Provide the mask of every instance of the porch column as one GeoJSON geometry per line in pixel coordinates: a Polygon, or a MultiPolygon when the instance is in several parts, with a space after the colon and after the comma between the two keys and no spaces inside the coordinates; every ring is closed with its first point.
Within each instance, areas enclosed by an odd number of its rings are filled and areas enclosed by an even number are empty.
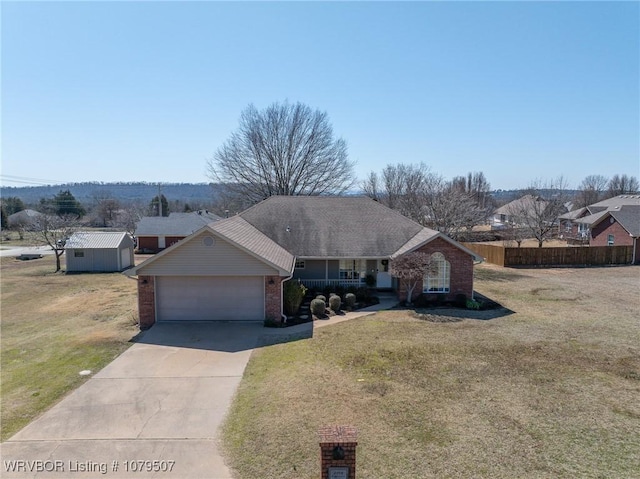
{"type": "Polygon", "coordinates": [[[325,260],[325,282],[327,282],[329,278],[328,277],[328,260],[325,260]]]}

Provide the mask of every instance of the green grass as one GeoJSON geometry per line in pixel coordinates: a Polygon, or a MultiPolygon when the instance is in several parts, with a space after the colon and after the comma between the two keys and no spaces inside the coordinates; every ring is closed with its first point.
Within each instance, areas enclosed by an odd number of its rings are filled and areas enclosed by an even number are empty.
{"type": "Polygon", "coordinates": [[[314,331],[314,338],[261,348],[253,354],[224,428],[224,444],[237,478],[316,478],[319,472],[317,429],[328,424],[351,424],[359,429],[358,478],[427,478],[602,477],[635,478],[640,467],[640,332],[637,324],[639,267],[625,268],[519,272],[517,280],[505,282],[504,277],[512,272],[495,267],[496,271],[477,274],[476,288],[516,313],[490,321],[465,320],[446,323],[423,322],[402,311],[386,312],[314,331]]]}
{"type": "Polygon", "coordinates": [[[1,260],[2,309],[0,353],[2,401],[1,422],[1,439],[4,441],[88,378],[78,374],[83,370],[99,371],[129,346],[129,339],[136,334],[136,283],[118,273],[106,274],[68,275],[52,273],[54,262],[52,256],[43,259],[23,262],[8,257],[1,260]]]}

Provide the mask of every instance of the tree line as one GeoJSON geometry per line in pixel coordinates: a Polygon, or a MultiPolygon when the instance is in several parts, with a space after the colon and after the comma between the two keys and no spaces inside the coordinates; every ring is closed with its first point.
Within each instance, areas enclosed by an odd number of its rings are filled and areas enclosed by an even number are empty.
{"type": "MultiPolygon", "coordinates": [[[[489,182],[482,171],[472,172],[448,180],[425,164],[390,163],[379,172],[373,171],[359,184],[354,173],[354,163],[349,159],[346,142],[334,135],[332,126],[326,113],[299,103],[273,103],[262,111],[250,104],[241,114],[238,127],[207,162],[207,174],[218,190],[208,205],[168,199],[160,192],[146,204],[139,202],[122,202],[98,182],[88,208],[76,199],[69,189],[61,190],[51,198],[42,198],[35,208],[45,216],[78,220],[90,212],[94,226],[117,227],[133,232],[137,221],[143,215],[166,216],[172,211],[189,211],[206,208],[222,216],[236,213],[272,195],[341,195],[358,188],[365,194],[425,226],[442,232],[456,239],[461,239],[476,226],[486,223],[498,204],[492,195],[489,182]]],[[[541,243],[549,237],[549,227],[573,202],[576,207],[587,206],[608,197],[637,192],[640,188],[636,177],[618,173],[609,178],[599,175],[589,175],[582,181],[575,196],[570,195],[564,178],[545,181],[535,179],[522,193],[522,197],[532,198],[528,207],[510,213],[528,227],[530,235],[541,243]]],[[[26,207],[18,197],[6,197],[1,199],[2,227],[6,229],[8,216],[26,207]]]]}

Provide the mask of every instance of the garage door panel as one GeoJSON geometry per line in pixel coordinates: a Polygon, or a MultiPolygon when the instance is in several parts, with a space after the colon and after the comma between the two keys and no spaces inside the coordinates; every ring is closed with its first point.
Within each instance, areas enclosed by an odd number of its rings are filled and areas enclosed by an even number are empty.
{"type": "Polygon", "coordinates": [[[261,276],[241,277],[173,277],[168,276],[156,278],[156,301],[158,321],[193,320],[264,320],[264,281],[261,276]]]}

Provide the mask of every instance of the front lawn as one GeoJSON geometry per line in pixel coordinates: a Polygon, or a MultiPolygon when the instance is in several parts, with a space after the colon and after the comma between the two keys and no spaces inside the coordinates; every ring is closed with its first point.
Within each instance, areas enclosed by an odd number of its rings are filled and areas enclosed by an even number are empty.
{"type": "Polygon", "coordinates": [[[515,313],[489,321],[469,320],[442,323],[420,320],[407,311],[391,311],[315,330],[313,338],[265,347],[255,352],[249,364],[224,429],[224,444],[237,478],[315,478],[319,476],[318,427],[334,424],[354,425],[359,429],[358,478],[408,478],[637,477],[640,465],[640,325],[636,316],[640,310],[639,267],[539,270],[516,270],[483,265],[477,267],[476,289],[515,313]]]}
{"type": "Polygon", "coordinates": [[[5,440],[40,414],[89,377],[79,375],[79,371],[90,370],[94,374],[116,357],[129,346],[129,340],[138,332],[137,323],[136,282],[119,273],[67,275],[55,272],[55,259],[51,255],[41,259],[29,261],[18,261],[12,257],[1,258],[1,303],[2,307],[0,353],[2,402],[1,419],[1,439],[5,440]]]}

